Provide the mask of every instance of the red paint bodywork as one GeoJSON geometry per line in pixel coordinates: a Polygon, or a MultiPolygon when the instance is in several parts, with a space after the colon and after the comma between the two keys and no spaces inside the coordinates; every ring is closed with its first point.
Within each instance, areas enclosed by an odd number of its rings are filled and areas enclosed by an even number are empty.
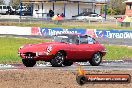
{"type": "Polygon", "coordinates": [[[19,49],[18,52],[18,53],[22,59],[26,59],[25,53],[29,52],[30,53],[34,53],[35,55],[36,56],[32,57],[33,59],[38,60],[51,61],[51,59],[53,59],[55,54],[59,51],[61,51],[65,52],[66,56],[66,60],[74,61],[78,62],[76,61],[89,61],[95,53],[100,52],[102,55],[103,57],[106,53],[106,51],[105,47],[100,44],[96,41],[95,44],[75,44],[65,43],[55,42],[51,42],[36,44],[32,44],[26,45],[19,49]],[[52,49],[48,54],[47,51],[48,53],[47,49],[48,47],[52,47],[52,49]]]}

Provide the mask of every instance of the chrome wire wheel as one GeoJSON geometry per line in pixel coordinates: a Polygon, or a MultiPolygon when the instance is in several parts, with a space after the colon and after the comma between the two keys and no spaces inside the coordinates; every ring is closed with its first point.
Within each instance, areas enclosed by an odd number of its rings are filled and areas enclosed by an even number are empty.
{"type": "Polygon", "coordinates": [[[64,54],[62,52],[58,52],[55,56],[51,61],[51,65],[54,67],[58,67],[62,66],[63,63],[65,58],[64,54]]]}
{"type": "Polygon", "coordinates": [[[99,63],[101,59],[101,57],[100,53],[96,53],[96,55],[95,53],[93,58],[96,63],[99,63]]]}
{"type": "Polygon", "coordinates": [[[101,63],[102,59],[102,57],[100,53],[98,52],[94,54],[93,57],[89,62],[92,66],[97,66],[101,63]]]}
{"type": "Polygon", "coordinates": [[[55,59],[58,64],[59,64],[63,63],[64,59],[64,58],[63,54],[59,52],[54,59],[55,59]]]}

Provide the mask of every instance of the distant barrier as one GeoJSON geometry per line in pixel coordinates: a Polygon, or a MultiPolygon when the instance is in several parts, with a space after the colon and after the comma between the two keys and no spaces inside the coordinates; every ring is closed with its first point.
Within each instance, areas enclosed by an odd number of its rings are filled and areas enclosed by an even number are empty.
{"type": "Polygon", "coordinates": [[[0,26],[0,34],[6,34],[21,35],[33,35],[46,36],[50,36],[64,33],[77,34],[81,34],[85,35],[86,34],[91,36],[95,38],[108,38],[123,39],[132,39],[132,31],[130,30],[131,31],[125,30],[106,30],[94,29],[90,29],[76,28],[78,29],[74,28],[69,29],[57,28],[48,28],[32,27],[26,27],[10,26],[0,26]]]}
{"type": "Polygon", "coordinates": [[[20,35],[31,35],[31,27],[24,27],[10,26],[0,26],[0,34],[7,34],[20,35]]]}
{"type": "Polygon", "coordinates": [[[70,29],[56,28],[46,28],[32,27],[32,35],[38,35],[45,36],[49,36],[65,33],[73,33],[74,35],[74,33],[78,34],[82,34],[85,35],[86,34],[91,36],[95,38],[114,38],[119,39],[117,38],[124,39],[132,39],[132,31],[124,30],[107,30],[93,29],[82,29],[80,28],[76,29],[72,28],[74,29],[70,29]]]}
{"type": "Polygon", "coordinates": [[[110,38],[114,38],[119,39],[117,38],[124,39],[132,39],[132,31],[122,30],[96,30],[96,37],[110,38]]]}

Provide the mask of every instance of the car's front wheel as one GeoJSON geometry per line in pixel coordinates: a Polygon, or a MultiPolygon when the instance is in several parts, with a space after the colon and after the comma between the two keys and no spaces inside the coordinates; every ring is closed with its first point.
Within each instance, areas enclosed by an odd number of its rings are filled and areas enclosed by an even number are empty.
{"type": "Polygon", "coordinates": [[[27,67],[33,67],[36,63],[36,61],[34,60],[26,59],[22,59],[23,64],[27,67]]]}
{"type": "Polygon", "coordinates": [[[62,52],[58,52],[55,56],[51,61],[51,65],[54,67],[61,67],[64,61],[65,57],[65,56],[62,52]]]}
{"type": "Polygon", "coordinates": [[[92,66],[96,66],[100,65],[101,61],[102,61],[102,57],[100,53],[98,52],[94,54],[92,58],[89,62],[92,66]]]}

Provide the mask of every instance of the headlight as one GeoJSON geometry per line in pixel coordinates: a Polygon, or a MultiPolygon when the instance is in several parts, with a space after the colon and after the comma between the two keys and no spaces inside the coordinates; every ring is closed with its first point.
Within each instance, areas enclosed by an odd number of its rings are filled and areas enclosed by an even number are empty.
{"type": "Polygon", "coordinates": [[[18,49],[21,49],[25,46],[22,46],[18,49]]]}
{"type": "Polygon", "coordinates": [[[107,49],[105,49],[101,52],[107,52],[107,49]]]}
{"type": "Polygon", "coordinates": [[[48,46],[47,49],[47,51],[48,53],[52,51],[52,46],[48,46]]]}

